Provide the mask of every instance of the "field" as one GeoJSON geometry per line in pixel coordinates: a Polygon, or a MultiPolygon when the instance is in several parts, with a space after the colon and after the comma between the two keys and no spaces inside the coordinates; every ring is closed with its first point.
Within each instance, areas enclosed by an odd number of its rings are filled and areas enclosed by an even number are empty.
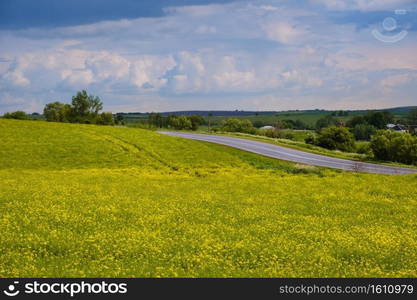
{"type": "MultiPolygon", "coordinates": [[[[261,112],[249,114],[246,112],[223,112],[225,115],[219,115],[220,112],[215,113],[212,117],[208,118],[207,115],[209,112],[200,111],[196,112],[189,111],[182,112],[186,115],[198,114],[204,116],[206,123],[210,118],[210,121],[213,126],[217,126],[224,120],[229,118],[246,119],[255,124],[259,122],[264,125],[273,125],[277,123],[277,121],[290,120],[296,121],[299,120],[314,128],[318,120],[333,113],[337,113],[337,111],[312,110],[314,111],[286,111],[270,113],[261,112]]],[[[403,120],[411,109],[416,109],[417,107],[400,107],[398,108],[393,108],[385,110],[393,115],[395,120],[403,120]]],[[[149,118],[145,115],[141,115],[143,116],[124,114],[126,126],[134,126],[138,123],[146,123],[149,118]]],[[[347,122],[354,116],[364,115],[371,110],[358,110],[356,111],[349,111],[347,116],[335,116],[335,118],[343,122],[347,122]]],[[[207,130],[207,125],[200,126],[200,130],[207,130]]]]}
{"type": "Polygon", "coordinates": [[[11,120],[0,120],[0,277],[417,277],[417,175],[389,176],[342,172],[298,165],[271,159],[218,145],[176,138],[141,129],[11,120]]]}

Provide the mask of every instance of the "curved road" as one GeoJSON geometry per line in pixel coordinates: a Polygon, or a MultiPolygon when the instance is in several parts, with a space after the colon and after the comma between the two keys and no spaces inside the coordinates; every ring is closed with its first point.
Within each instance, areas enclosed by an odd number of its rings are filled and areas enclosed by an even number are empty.
{"type": "Polygon", "coordinates": [[[216,135],[175,132],[163,132],[162,130],[161,134],[190,139],[214,143],[228,146],[274,158],[298,163],[311,165],[345,170],[371,173],[395,175],[400,174],[406,174],[417,173],[417,169],[413,169],[381,165],[348,160],[310,153],[267,143],[260,142],[246,139],[216,135]]]}

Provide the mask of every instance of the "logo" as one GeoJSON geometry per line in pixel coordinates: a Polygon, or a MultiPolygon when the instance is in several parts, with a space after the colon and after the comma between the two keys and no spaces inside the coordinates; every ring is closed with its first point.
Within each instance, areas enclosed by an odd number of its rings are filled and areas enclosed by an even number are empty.
{"type": "MultiPolygon", "coordinates": [[[[382,23],[382,27],[384,31],[384,33],[382,33],[378,30],[376,29],[372,30],[372,33],[375,38],[382,42],[389,43],[395,43],[400,41],[406,37],[408,33],[406,30],[402,30],[398,32],[398,25],[396,20],[392,17],[388,17],[384,19],[382,23]]],[[[404,15],[408,12],[406,11],[408,10],[398,9],[394,11],[396,15],[404,15]]]]}
{"type": "Polygon", "coordinates": [[[3,291],[5,295],[12,297],[13,297],[19,294],[20,292],[20,291],[16,289],[16,285],[20,282],[16,281],[14,281],[14,283],[9,285],[7,290],[5,290],[3,291]]]}

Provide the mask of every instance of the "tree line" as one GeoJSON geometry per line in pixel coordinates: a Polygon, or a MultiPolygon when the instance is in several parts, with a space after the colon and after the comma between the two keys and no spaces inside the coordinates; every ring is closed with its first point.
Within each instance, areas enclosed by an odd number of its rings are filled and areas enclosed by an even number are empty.
{"type": "Polygon", "coordinates": [[[112,113],[106,112],[101,112],[103,108],[103,103],[99,97],[88,94],[84,89],[72,97],[71,104],[66,104],[59,102],[52,102],[45,105],[43,112],[44,117],[47,121],[91,124],[108,125],[115,125],[115,120],[112,113]]]}
{"type": "Polygon", "coordinates": [[[158,113],[150,113],[148,116],[148,124],[157,128],[171,128],[177,130],[191,130],[196,131],[201,125],[205,124],[205,120],[202,116],[196,115],[187,116],[183,115],[178,116],[176,115],[163,116],[162,114],[158,113]]]}

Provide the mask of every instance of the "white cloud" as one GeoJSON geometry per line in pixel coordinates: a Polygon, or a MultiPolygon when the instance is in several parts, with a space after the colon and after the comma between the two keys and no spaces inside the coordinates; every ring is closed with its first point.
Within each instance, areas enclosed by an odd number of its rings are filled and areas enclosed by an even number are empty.
{"type": "Polygon", "coordinates": [[[395,91],[397,89],[401,88],[405,85],[409,84],[409,83],[417,81],[417,73],[407,73],[403,74],[397,74],[389,76],[381,80],[380,85],[383,90],[387,93],[391,93],[395,91]]]}
{"type": "Polygon", "coordinates": [[[404,8],[404,6],[415,3],[415,0],[310,0],[311,3],[316,4],[320,4],[325,5],[328,9],[335,10],[349,10],[372,11],[376,11],[391,10],[400,9],[404,8]]]}
{"type": "Polygon", "coordinates": [[[302,40],[306,37],[307,33],[305,29],[300,28],[296,25],[285,22],[271,22],[263,25],[267,38],[273,41],[276,41],[285,44],[293,44],[302,40]]]}
{"type": "MultiPolygon", "coordinates": [[[[100,22],[95,24],[49,29],[42,28],[0,32],[0,52],[5,59],[0,59],[0,112],[6,105],[6,101],[1,102],[1,97],[7,98],[7,109],[11,108],[11,101],[22,108],[22,98],[28,103],[42,104],[54,100],[68,101],[77,90],[84,88],[97,95],[105,97],[106,103],[112,109],[127,107],[151,110],[164,107],[173,109],[214,107],[219,109],[233,107],[241,109],[258,104],[260,108],[281,109],[282,101],[289,100],[285,107],[300,108],[353,105],[359,107],[370,101],[381,104],[377,97],[388,99],[382,92],[387,92],[394,98],[398,90],[389,86],[396,78],[383,80],[378,74],[403,74],[400,72],[417,70],[416,35],[411,29],[405,41],[388,46],[374,39],[368,29],[358,29],[349,22],[336,21],[320,9],[300,8],[288,1],[259,0],[221,5],[209,5],[169,8],[165,17],[100,22]],[[249,94],[254,96],[250,102],[238,102],[249,94]],[[340,102],[334,99],[344,99],[348,102],[340,102]]],[[[340,1],[320,0],[330,9],[358,9],[366,11],[401,3],[397,1],[340,1]]],[[[408,93],[402,95],[402,103],[409,103],[416,91],[409,87],[408,93]]]]}

